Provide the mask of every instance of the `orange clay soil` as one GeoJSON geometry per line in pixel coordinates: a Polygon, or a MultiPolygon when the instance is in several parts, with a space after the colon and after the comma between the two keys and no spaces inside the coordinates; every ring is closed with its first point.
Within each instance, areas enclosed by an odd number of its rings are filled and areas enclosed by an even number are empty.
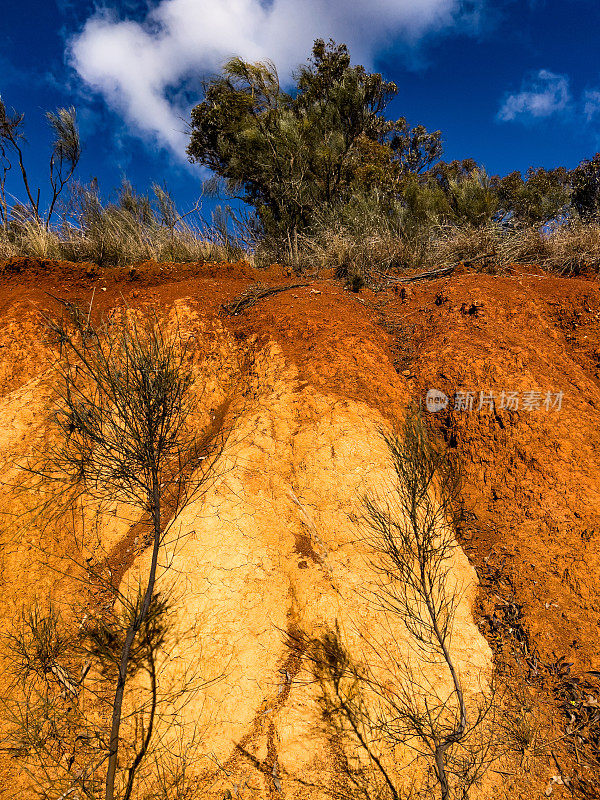
{"type": "MultiPolygon", "coordinates": [[[[142,264],[129,269],[15,258],[0,265],[0,394],[7,409],[19,407],[3,435],[7,452],[18,452],[16,442],[40,415],[32,400],[19,399],[48,367],[51,352],[45,339],[43,315],[57,313],[56,297],[92,305],[93,319],[103,319],[116,307],[182,309],[200,330],[213,325],[224,370],[246,369],[244,394],[257,400],[257,410],[242,420],[246,438],[256,430],[264,464],[250,449],[243,456],[257,466],[241,480],[262,496],[257,473],[289,467],[294,476],[312,465],[295,454],[310,447],[302,432],[307,425],[321,448],[331,423],[331,460],[339,435],[340,448],[349,447],[338,475],[364,471],[354,431],[367,419],[372,428],[361,434],[366,448],[378,425],[397,425],[408,403],[423,401],[429,388],[446,393],[449,407],[426,416],[435,430],[458,455],[464,471],[464,519],[457,539],[479,578],[479,596],[473,608],[474,621],[491,646],[506,704],[506,726],[519,726],[523,707],[531,714],[533,733],[494,767],[496,785],[478,798],[597,797],[599,723],[594,718],[600,668],[600,477],[596,468],[600,445],[600,284],[592,280],[559,278],[517,265],[500,275],[462,272],[443,278],[353,294],[331,276],[302,278],[309,285],[268,296],[232,318],[220,308],[256,282],[281,287],[299,280],[280,266],[258,271],[245,264],[142,264]],[[562,393],[561,408],[523,409],[525,392],[562,393]],[[501,392],[519,394],[520,408],[501,408],[501,392]],[[472,394],[473,410],[457,410],[455,393],[472,394]],[[276,448],[288,436],[294,455],[282,455],[276,448]],[[286,430],[275,431],[278,418],[286,430]]],[[[285,522],[281,497],[289,492],[302,517],[283,570],[306,626],[312,586],[321,598],[339,565],[334,560],[326,568],[322,551],[342,552],[345,545],[334,541],[334,518],[315,488],[296,476],[285,491],[272,486],[277,476],[270,478],[272,507],[285,522]]],[[[239,749],[223,760],[232,767],[245,757],[247,797],[326,797],[298,787],[318,784],[314,754],[286,765],[283,755],[273,757],[273,729],[268,729],[262,754],[239,749]]],[[[308,701],[288,701],[295,689],[286,685],[271,708],[292,704],[276,736],[286,738],[292,754],[299,745],[288,730],[301,730],[308,701]]],[[[3,593],[13,598],[3,613],[14,613],[25,578],[10,558],[4,574],[3,593]]],[[[257,708],[248,710],[248,727],[224,731],[223,736],[248,743],[262,731],[257,708]]],[[[289,631],[298,622],[289,608],[280,618],[274,611],[272,625],[289,631]]],[[[235,796],[214,778],[205,797],[235,796]]],[[[107,537],[107,552],[117,553],[127,530],[107,537]]],[[[265,535],[258,559],[268,565],[274,542],[265,535]]],[[[14,754],[1,773],[13,780],[19,769],[14,754]]],[[[131,555],[113,567],[119,576],[134,568],[131,555]]],[[[328,465],[315,457],[314,472],[329,481],[328,465]]],[[[335,770],[340,758],[334,754],[318,770],[335,770]]],[[[276,592],[278,571],[268,591],[256,586],[255,593],[276,592]]],[[[266,653],[274,642],[255,633],[266,653]]],[[[215,407],[229,401],[215,395],[215,407]]],[[[260,625],[259,606],[252,624],[260,625]]],[[[147,554],[139,554],[140,570],[147,554]]],[[[264,530],[273,522],[265,515],[264,530]]]]}

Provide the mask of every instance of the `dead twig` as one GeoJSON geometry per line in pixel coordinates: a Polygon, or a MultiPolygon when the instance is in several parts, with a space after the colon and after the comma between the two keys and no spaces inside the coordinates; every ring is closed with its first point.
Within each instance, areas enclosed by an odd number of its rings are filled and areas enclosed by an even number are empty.
{"type": "Polygon", "coordinates": [[[292,289],[305,287],[311,284],[307,283],[297,283],[284,286],[274,287],[257,282],[244,291],[228,304],[223,304],[221,307],[224,312],[230,316],[236,316],[244,310],[254,305],[260,300],[266,297],[273,295],[292,289]]]}
{"type": "Polygon", "coordinates": [[[416,275],[403,278],[395,278],[387,277],[387,281],[391,283],[406,283],[415,282],[419,280],[432,279],[445,276],[452,274],[460,262],[458,263],[438,269],[416,275]]]}
{"type": "Polygon", "coordinates": [[[474,257],[466,259],[462,259],[450,265],[447,265],[440,268],[416,275],[403,278],[387,278],[388,282],[399,283],[406,283],[415,282],[419,280],[433,279],[450,275],[454,272],[456,268],[462,264],[471,265],[479,261],[483,261],[497,256],[496,252],[483,253],[474,257]]]}

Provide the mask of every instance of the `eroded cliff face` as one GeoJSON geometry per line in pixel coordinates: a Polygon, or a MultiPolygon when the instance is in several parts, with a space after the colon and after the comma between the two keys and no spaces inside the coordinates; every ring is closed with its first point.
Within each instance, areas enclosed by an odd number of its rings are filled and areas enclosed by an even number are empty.
{"type": "MultiPolygon", "coordinates": [[[[361,515],[366,492],[392,495],[394,484],[388,449],[380,434],[386,420],[364,404],[344,400],[299,385],[297,373],[274,344],[258,353],[253,365],[256,392],[236,418],[223,453],[214,465],[214,481],[204,496],[187,506],[174,523],[160,581],[176,600],[178,633],[164,668],[172,681],[195,665],[209,685],[187,703],[181,714],[188,726],[198,725],[220,770],[205,763],[206,779],[211,771],[214,797],[244,785],[248,796],[323,797],[349,789],[340,766],[344,757],[343,746],[322,718],[318,688],[297,641],[301,632],[312,639],[336,628],[358,664],[366,658],[385,682],[394,678],[393,660],[408,661],[436,696],[448,697],[451,676],[441,663],[429,664],[418,652],[401,619],[384,614],[377,601],[378,578],[370,562],[377,559],[366,543],[363,527],[353,519],[361,515]]],[[[477,577],[461,551],[454,552],[452,578],[461,594],[452,648],[468,697],[486,692],[491,674],[491,651],[473,622],[471,610],[477,577]]],[[[134,583],[148,568],[148,554],[143,554],[126,577],[134,583]]],[[[397,765],[411,759],[397,748],[397,765]]],[[[416,779],[413,768],[397,785],[416,779]]]]}
{"type": "MultiPolygon", "coordinates": [[[[166,752],[186,751],[190,784],[205,796],[323,798],[353,790],[347,774],[369,763],[355,736],[345,741],[323,714],[322,695],[305,644],[335,630],[357,665],[367,665],[390,692],[402,678],[397,665],[409,666],[438,701],[451,694],[451,677],[444,664],[423,659],[401,618],[384,612],[378,598],[381,579],[361,521],[366,493],[393,498],[394,474],[382,431],[391,431],[391,422],[368,403],[331,394],[301,378],[297,367],[271,338],[237,335],[181,299],[168,311],[164,324],[195,345],[191,368],[195,372],[193,422],[198,437],[211,436],[214,449],[206,472],[190,477],[195,487],[191,499],[169,523],[160,558],[158,590],[168,597],[171,609],[168,643],[158,663],[159,693],[170,699],[161,710],[156,734],[166,752]]],[[[0,443],[4,460],[5,509],[13,510],[11,547],[5,554],[4,626],[9,626],[27,602],[52,600],[69,608],[73,625],[81,626],[90,610],[89,567],[100,564],[123,594],[132,593],[147,576],[151,560],[144,529],[134,510],[117,501],[100,511],[90,500],[73,518],[64,515],[48,521],[42,512],[31,510],[32,492],[19,493],[19,463],[51,445],[53,371],[49,343],[26,341],[33,377],[20,373],[21,385],[2,399],[0,443]]],[[[451,552],[449,592],[460,594],[451,646],[468,702],[475,706],[488,694],[492,668],[491,651],[472,620],[477,576],[459,547],[451,552]]],[[[410,766],[412,750],[398,745],[388,766],[399,788],[424,779],[423,767],[410,766]]],[[[5,772],[18,782],[18,765],[13,760],[5,772]]],[[[397,409],[407,399],[396,385],[397,409]]],[[[371,697],[375,740],[376,704],[371,697]]],[[[20,339],[27,339],[25,319],[20,339]]]]}
{"type": "MultiPolygon", "coordinates": [[[[370,664],[385,690],[393,691],[398,665],[409,662],[423,684],[443,696],[450,688],[443,669],[418,661],[405,628],[383,613],[376,600],[378,577],[359,517],[365,492],[391,497],[394,477],[381,431],[395,429],[409,405],[434,387],[452,398],[447,409],[429,419],[463,464],[466,521],[458,532],[450,576],[462,593],[451,644],[472,709],[487,690],[492,670],[491,642],[504,705],[499,716],[508,750],[470,797],[528,798],[539,795],[595,797],[593,674],[600,670],[597,642],[600,588],[597,539],[600,493],[595,461],[600,443],[600,293],[595,282],[530,274],[518,267],[511,276],[460,274],[415,286],[412,291],[352,294],[328,277],[263,300],[235,318],[223,317],[219,308],[257,280],[282,286],[294,280],[277,269],[259,274],[242,265],[152,268],[146,278],[36,264],[0,278],[0,445],[3,500],[1,618],[7,632],[28,603],[60,601],[75,628],[81,624],[90,603],[86,557],[103,566],[121,590],[131,592],[149,570],[143,519],[121,502],[99,514],[91,501],[76,516],[47,519],[39,510],[46,493],[32,498],[16,465],[28,454],[41,455],[50,444],[54,353],[40,314],[57,312],[47,294],[89,302],[95,286],[93,316],[100,320],[125,305],[141,315],[156,310],[193,342],[196,399],[192,421],[200,440],[215,443],[210,470],[197,472],[194,499],[171,520],[161,558],[160,587],[171,599],[173,628],[160,670],[161,687],[171,697],[184,683],[192,690],[163,709],[160,727],[172,753],[188,757],[193,790],[202,797],[352,797],[347,778],[367,763],[324,716],[320,689],[302,642],[336,629],[355,662],[370,664]],[[500,408],[500,392],[562,392],[561,409],[500,408]],[[455,392],[474,393],[473,410],[454,408],[455,392]],[[478,408],[480,391],[493,392],[497,402],[478,408]]],[[[19,752],[1,753],[0,796],[31,796],[19,752]]],[[[423,777],[400,746],[392,756],[399,785],[407,789],[423,777]]]]}

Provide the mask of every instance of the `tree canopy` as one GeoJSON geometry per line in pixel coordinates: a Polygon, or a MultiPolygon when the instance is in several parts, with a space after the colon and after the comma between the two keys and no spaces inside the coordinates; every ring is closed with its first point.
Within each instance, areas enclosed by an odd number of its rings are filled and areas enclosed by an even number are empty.
{"type": "Polygon", "coordinates": [[[191,160],[206,166],[226,180],[228,188],[254,207],[264,229],[283,232],[309,227],[316,208],[331,208],[342,205],[358,192],[376,191],[383,197],[395,195],[404,176],[425,171],[441,156],[441,131],[430,133],[422,126],[410,127],[405,119],[388,120],[384,112],[398,91],[397,86],[376,73],[369,73],[360,65],[352,66],[347,46],[316,39],[310,60],[296,71],[294,90],[289,93],[282,90],[276,68],[271,62],[249,63],[239,58],[230,59],[220,74],[205,82],[205,97],[192,111],[188,154],[191,160]]]}

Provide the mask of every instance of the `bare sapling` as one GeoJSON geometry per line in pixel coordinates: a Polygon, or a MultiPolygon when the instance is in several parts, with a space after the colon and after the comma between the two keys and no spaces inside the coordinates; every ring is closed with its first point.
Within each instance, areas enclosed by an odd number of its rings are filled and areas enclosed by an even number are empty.
{"type": "Polygon", "coordinates": [[[365,511],[359,521],[364,525],[371,563],[379,577],[375,591],[366,593],[382,614],[384,637],[372,631],[360,634],[365,648],[360,663],[351,656],[337,629],[312,642],[313,671],[320,685],[325,717],[366,751],[379,785],[378,795],[395,799],[417,796],[422,790],[401,788],[393,754],[398,746],[414,753],[414,760],[429,764],[435,783],[424,790],[432,797],[435,785],[442,800],[467,797],[471,786],[479,780],[493,756],[490,730],[493,692],[482,690],[475,700],[468,700],[452,646],[455,617],[462,591],[453,572],[455,547],[454,530],[460,499],[460,479],[458,470],[444,448],[430,439],[419,411],[409,410],[400,435],[383,433],[393,464],[393,483],[384,492],[370,493],[365,499],[365,511]]]}
{"type": "MultiPolygon", "coordinates": [[[[70,501],[78,495],[103,503],[124,502],[137,508],[148,523],[151,552],[149,571],[138,598],[125,606],[128,614],[121,638],[113,636],[110,644],[120,641],[115,666],[111,720],[107,746],[107,765],[104,797],[108,800],[115,798],[115,784],[118,768],[125,689],[132,672],[132,665],[145,653],[143,661],[152,685],[153,707],[156,703],[156,677],[153,666],[157,647],[162,644],[163,634],[157,637],[157,610],[162,604],[155,590],[160,549],[171,521],[189,497],[186,482],[201,463],[200,454],[187,425],[191,406],[192,373],[186,364],[187,346],[178,336],[168,336],[156,320],[141,324],[125,311],[100,330],[92,325],[88,315],[70,303],[64,303],[65,316],[51,326],[61,351],[59,366],[61,380],[59,409],[54,418],[62,437],[51,455],[52,471],[45,477],[59,481],[70,501]]],[[[151,712],[142,744],[126,771],[124,799],[131,796],[137,769],[148,751],[155,712],[151,712]]],[[[97,637],[101,663],[107,661],[109,642],[97,637]]]]}

